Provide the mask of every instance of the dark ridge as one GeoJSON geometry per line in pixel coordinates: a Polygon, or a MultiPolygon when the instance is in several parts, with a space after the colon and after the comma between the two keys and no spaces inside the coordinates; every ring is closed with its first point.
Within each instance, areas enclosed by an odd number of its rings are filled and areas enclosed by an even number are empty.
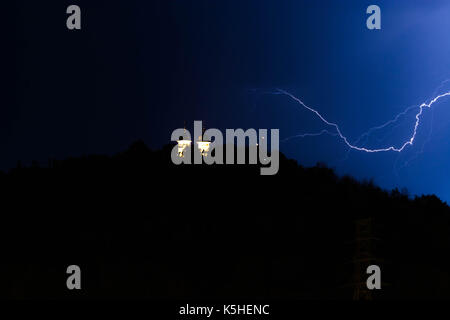
{"type": "Polygon", "coordinates": [[[321,164],[311,168],[306,168],[280,154],[280,170],[276,176],[260,176],[259,165],[173,165],[170,159],[172,144],[154,152],[140,140],[125,151],[112,156],[92,155],[62,160],[51,159],[45,167],[35,163],[30,167],[20,166],[0,175],[0,186],[2,207],[0,236],[2,256],[0,286],[0,296],[16,298],[110,298],[126,297],[155,298],[323,298],[352,299],[355,290],[354,281],[358,274],[366,279],[365,265],[378,264],[382,270],[383,290],[371,293],[374,298],[450,297],[450,261],[446,253],[450,248],[450,208],[433,194],[410,198],[404,190],[385,191],[368,181],[359,182],[349,176],[338,177],[333,170],[321,164]],[[78,295],[66,289],[66,267],[72,264],[78,264],[83,272],[83,289],[78,295]],[[365,221],[370,227],[370,241],[357,240],[355,225],[365,221]],[[354,259],[362,259],[355,249],[367,244],[367,261],[358,266],[354,259]]]}

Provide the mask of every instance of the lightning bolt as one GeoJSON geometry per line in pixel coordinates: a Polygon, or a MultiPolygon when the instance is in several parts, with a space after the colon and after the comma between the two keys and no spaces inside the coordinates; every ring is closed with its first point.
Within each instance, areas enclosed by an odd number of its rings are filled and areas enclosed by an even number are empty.
{"type": "Polygon", "coordinates": [[[285,142],[292,139],[297,138],[315,137],[327,134],[331,136],[338,136],[338,134],[337,133],[333,133],[325,129],[317,133],[307,133],[291,136],[280,141],[285,142]]]}
{"type": "Polygon", "coordinates": [[[414,105],[409,107],[402,112],[396,115],[394,119],[392,119],[381,125],[371,128],[366,132],[361,135],[356,141],[355,144],[359,143],[363,138],[369,136],[372,132],[383,129],[392,124],[396,123],[400,118],[400,117],[405,115],[411,110],[417,107],[417,106],[414,105]]]}
{"type": "Polygon", "coordinates": [[[427,103],[423,103],[419,106],[419,110],[415,117],[416,120],[414,126],[413,132],[410,138],[405,141],[400,147],[390,146],[384,148],[372,149],[355,145],[364,137],[368,135],[375,130],[381,129],[395,122],[403,115],[404,115],[414,107],[408,108],[393,119],[380,126],[372,128],[361,136],[354,144],[350,143],[347,137],[343,135],[341,130],[338,124],[329,121],[317,110],[307,105],[294,95],[282,89],[277,89],[276,94],[281,94],[287,96],[299,104],[299,105],[313,113],[324,123],[329,126],[335,128],[336,134],[331,133],[327,130],[324,130],[319,133],[313,134],[308,134],[308,133],[287,138],[285,140],[296,137],[317,136],[325,133],[337,136],[351,149],[368,153],[372,153],[387,152],[391,151],[401,153],[408,145],[412,146],[415,140],[420,123],[421,117],[425,108],[431,108],[436,102],[445,97],[450,96],[450,90],[437,96],[432,99],[427,103]]]}
{"type": "MultiPolygon", "coordinates": [[[[375,131],[383,129],[387,127],[392,124],[396,123],[402,116],[404,116],[411,110],[419,107],[416,105],[412,105],[404,110],[404,111],[398,114],[392,119],[381,125],[377,126],[371,128],[360,136],[353,144],[359,144],[362,139],[366,137],[365,141],[367,142],[371,133],[375,131]]],[[[346,156],[340,161],[344,161],[347,160],[350,153],[352,149],[349,148],[348,153],[347,151],[346,156]]],[[[381,139],[377,139],[379,143],[380,142],[381,142],[387,138],[388,134],[387,134],[381,139]]],[[[391,128],[391,132],[396,128],[400,126],[401,125],[396,125],[395,127],[391,128]]]]}

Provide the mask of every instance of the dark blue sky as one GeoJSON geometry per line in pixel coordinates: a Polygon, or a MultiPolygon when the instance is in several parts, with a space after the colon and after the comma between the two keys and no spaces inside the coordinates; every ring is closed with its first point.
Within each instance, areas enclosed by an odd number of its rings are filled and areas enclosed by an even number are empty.
{"type": "MultiPolygon", "coordinates": [[[[282,138],[305,132],[319,132],[326,127],[312,113],[298,109],[296,104],[284,96],[263,94],[276,88],[288,90],[319,111],[331,121],[338,123],[343,132],[352,142],[371,127],[384,123],[409,106],[421,104],[439,93],[450,89],[450,83],[443,83],[450,75],[450,1],[357,1],[243,0],[102,1],[18,1],[9,11],[14,18],[12,37],[14,51],[10,66],[14,85],[2,107],[0,122],[1,168],[15,167],[17,159],[26,161],[93,153],[113,153],[124,149],[134,140],[141,138],[152,147],[157,148],[169,142],[171,132],[185,121],[204,120],[207,127],[228,128],[279,128],[282,138]],[[82,10],[82,31],[68,31],[65,26],[65,9],[70,4],[78,4],[82,10]],[[371,31],[366,28],[366,7],[376,3],[382,10],[382,30],[371,31]]],[[[327,136],[291,140],[281,144],[281,150],[306,166],[321,161],[336,168],[340,174],[348,173],[359,178],[372,178],[384,188],[407,187],[411,193],[435,193],[446,201],[450,201],[450,99],[444,99],[424,113],[415,144],[401,153],[368,154],[349,150],[339,139],[327,136]]],[[[373,148],[400,144],[410,137],[414,123],[414,109],[392,127],[374,134],[366,145],[373,148]]]]}

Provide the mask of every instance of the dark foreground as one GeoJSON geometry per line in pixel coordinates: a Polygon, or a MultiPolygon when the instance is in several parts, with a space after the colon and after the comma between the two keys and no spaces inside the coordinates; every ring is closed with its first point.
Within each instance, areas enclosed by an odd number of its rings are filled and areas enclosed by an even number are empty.
{"type": "Polygon", "coordinates": [[[0,264],[0,296],[8,298],[163,298],[179,299],[270,298],[323,298],[352,299],[356,293],[355,282],[359,278],[366,280],[365,268],[371,263],[381,266],[383,285],[382,290],[369,293],[373,299],[450,297],[450,208],[433,195],[412,199],[397,191],[386,192],[369,183],[360,183],[348,177],[338,178],[331,169],[321,166],[306,168],[282,157],[279,174],[275,176],[260,176],[258,166],[173,166],[170,161],[170,147],[156,152],[148,150],[142,143],[136,143],[127,151],[113,157],[95,156],[50,162],[50,168],[18,168],[0,176],[1,204],[0,244],[2,256],[0,264]],[[77,293],[66,289],[66,267],[73,264],[80,265],[82,272],[82,290],[77,293]]]}

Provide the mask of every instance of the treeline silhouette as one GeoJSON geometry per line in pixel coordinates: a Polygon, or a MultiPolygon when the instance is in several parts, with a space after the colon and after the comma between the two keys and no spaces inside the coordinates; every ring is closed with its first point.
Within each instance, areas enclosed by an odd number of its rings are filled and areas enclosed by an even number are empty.
{"type": "Polygon", "coordinates": [[[1,206],[0,241],[1,251],[0,296],[10,298],[152,298],[164,299],[203,298],[322,298],[351,299],[353,295],[353,278],[358,271],[354,264],[356,246],[355,221],[369,217],[373,219],[373,239],[370,246],[374,261],[382,270],[383,289],[373,294],[377,299],[436,297],[449,297],[450,279],[450,208],[433,194],[411,198],[406,191],[385,191],[368,181],[359,182],[348,176],[338,177],[333,170],[320,164],[308,169],[281,154],[279,174],[272,176],[260,176],[259,165],[173,165],[170,159],[172,144],[156,151],[151,150],[139,140],[127,150],[112,156],[94,155],[50,161],[44,167],[35,163],[29,167],[20,166],[0,175],[1,206]],[[82,272],[82,290],[77,292],[66,290],[66,267],[73,264],[80,265],[82,272]]]}

